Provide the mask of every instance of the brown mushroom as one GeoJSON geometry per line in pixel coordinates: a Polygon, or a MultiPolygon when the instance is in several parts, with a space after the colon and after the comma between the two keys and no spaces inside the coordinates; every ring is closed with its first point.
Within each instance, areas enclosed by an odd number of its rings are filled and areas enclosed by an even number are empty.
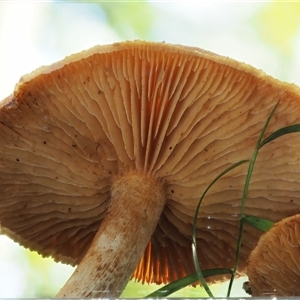
{"type": "MultiPolygon", "coordinates": [[[[200,197],[209,183],[225,168],[242,159],[250,158],[262,127],[275,104],[280,101],[267,130],[267,134],[286,125],[300,122],[300,95],[298,87],[280,82],[245,64],[200,49],[162,43],[151,43],[136,41],[95,47],[22,77],[13,94],[2,103],[0,109],[0,218],[3,232],[22,245],[57,260],[79,266],[57,297],[118,297],[131,276],[143,282],[165,283],[195,272],[191,252],[191,236],[194,213],[200,197]]],[[[260,150],[252,178],[245,213],[278,220],[300,211],[300,169],[299,158],[300,136],[295,134],[292,139],[285,136],[267,145],[260,150]]],[[[241,165],[221,178],[206,195],[199,212],[197,226],[197,249],[202,269],[221,267],[233,267],[238,233],[240,205],[247,165],[241,165]]],[[[245,226],[239,271],[244,272],[246,260],[261,233],[250,226],[245,226]]],[[[209,281],[225,280],[222,276],[209,281]]]]}
{"type": "Polygon", "coordinates": [[[300,296],[300,214],[298,214],[284,219],[276,223],[271,229],[261,236],[256,246],[250,254],[247,267],[247,273],[251,286],[251,296],[267,296],[271,295],[278,296],[300,296]]]}

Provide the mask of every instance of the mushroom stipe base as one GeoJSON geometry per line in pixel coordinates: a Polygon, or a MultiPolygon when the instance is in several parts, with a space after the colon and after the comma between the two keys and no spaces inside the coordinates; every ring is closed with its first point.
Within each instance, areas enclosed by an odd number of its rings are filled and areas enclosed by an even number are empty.
{"type": "Polygon", "coordinates": [[[111,204],[105,218],[98,231],[89,250],[84,258],[60,292],[56,296],[57,298],[98,297],[103,298],[119,297],[124,289],[132,274],[149,241],[148,237],[152,235],[154,231],[165,204],[166,200],[164,189],[156,179],[139,172],[130,172],[117,178],[112,184],[111,199],[111,204]],[[95,270],[94,266],[98,266],[95,270]]]}

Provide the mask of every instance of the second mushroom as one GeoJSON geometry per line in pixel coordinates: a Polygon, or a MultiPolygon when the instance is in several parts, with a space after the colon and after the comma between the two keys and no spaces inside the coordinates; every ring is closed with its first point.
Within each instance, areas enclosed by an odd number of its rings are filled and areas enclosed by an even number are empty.
{"type": "MultiPolygon", "coordinates": [[[[63,262],[78,266],[74,273],[56,297],[118,297],[132,276],[143,282],[166,283],[195,272],[191,252],[191,236],[194,213],[200,197],[207,186],[221,171],[240,160],[250,158],[259,134],[270,112],[279,100],[279,104],[267,130],[267,134],[287,125],[300,122],[300,93],[298,87],[280,82],[247,65],[200,49],[162,43],[149,43],[136,41],[96,47],[74,55],[22,77],[13,94],[0,104],[0,219],[3,232],[22,245],[63,262]]],[[[300,211],[300,166],[299,159],[300,135],[279,138],[261,149],[252,178],[245,213],[269,218],[275,221],[300,211]]],[[[221,178],[205,197],[198,216],[197,229],[198,254],[202,269],[233,266],[239,226],[240,204],[247,166],[242,165],[221,178]]],[[[243,235],[239,271],[243,273],[248,255],[260,236],[260,232],[246,225],[243,235]]]]}
{"type": "Polygon", "coordinates": [[[247,267],[247,272],[250,282],[250,294],[255,297],[284,296],[292,297],[293,296],[300,296],[300,214],[291,216],[277,222],[271,229],[261,236],[257,244],[249,256],[247,267]]]}

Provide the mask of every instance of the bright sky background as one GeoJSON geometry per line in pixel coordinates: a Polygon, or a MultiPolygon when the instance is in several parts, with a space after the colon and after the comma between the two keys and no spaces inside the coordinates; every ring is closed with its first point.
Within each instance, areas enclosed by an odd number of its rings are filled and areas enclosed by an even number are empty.
{"type": "MultiPolygon", "coordinates": [[[[284,24],[278,17],[278,23],[274,23],[275,29],[275,35],[267,38],[268,20],[268,14],[260,15],[269,2],[245,2],[199,1],[157,1],[149,3],[155,12],[154,22],[145,34],[144,39],[196,46],[243,61],[263,70],[274,77],[300,85],[300,32],[298,27],[288,41],[277,41],[276,32],[283,37],[280,26],[284,24]]],[[[77,52],[97,44],[105,44],[123,40],[142,38],[136,32],[126,27],[126,19],[120,19],[120,25],[128,29],[123,32],[115,30],[107,23],[107,17],[99,5],[90,2],[89,4],[61,2],[0,1],[0,100],[4,98],[13,92],[14,86],[22,75],[32,71],[42,65],[50,64],[72,53],[77,52]]],[[[34,292],[28,279],[33,279],[28,275],[29,261],[25,259],[21,248],[5,237],[0,237],[0,298],[7,297],[32,297],[34,292]]],[[[49,271],[48,280],[58,289],[62,283],[69,275],[72,269],[55,264],[54,268],[49,271]]],[[[144,16],[137,16],[133,14],[131,20],[139,17],[142,21],[144,16]]],[[[291,15],[287,25],[294,22],[291,15]]],[[[115,8],[118,3],[111,3],[111,8],[115,8]]],[[[131,13],[123,11],[125,16],[131,13]]],[[[41,274],[45,271],[40,269],[41,274]]],[[[246,295],[242,292],[240,296],[246,295]]],[[[37,277],[41,276],[36,272],[37,277]]]]}

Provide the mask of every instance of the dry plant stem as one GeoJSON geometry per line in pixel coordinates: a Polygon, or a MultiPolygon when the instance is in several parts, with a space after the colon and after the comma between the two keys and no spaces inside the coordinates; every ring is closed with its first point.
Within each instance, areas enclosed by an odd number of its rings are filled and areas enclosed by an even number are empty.
{"type": "Polygon", "coordinates": [[[65,285],[56,296],[57,298],[96,297],[119,297],[129,280],[155,229],[165,204],[165,194],[163,188],[160,183],[153,178],[136,172],[123,175],[114,182],[112,188],[112,202],[106,217],[96,235],[90,248],[84,258],[65,285]]]}

